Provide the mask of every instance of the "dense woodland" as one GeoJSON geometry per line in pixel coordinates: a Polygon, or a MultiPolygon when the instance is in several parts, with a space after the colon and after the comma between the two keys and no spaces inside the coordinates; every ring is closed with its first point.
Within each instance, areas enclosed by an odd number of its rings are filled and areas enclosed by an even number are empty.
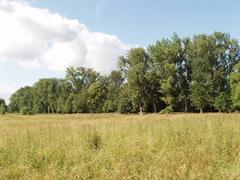
{"type": "Polygon", "coordinates": [[[218,111],[225,112],[238,111],[240,107],[240,48],[237,40],[231,38],[229,34],[217,32],[210,35],[202,34],[196,35],[192,38],[181,38],[175,33],[171,39],[163,39],[150,46],[146,49],[142,48],[133,48],[124,56],[119,57],[118,62],[118,69],[114,70],[108,75],[101,75],[93,69],[82,67],[71,67],[66,70],[66,75],[64,79],[58,79],[54,78],[42,79],[35,83],[32,87],[28,86],[20,89],[11,96],[8,107],[2,98],[0,101],[0,113],[3,114],[7,111],[11,113],[33,114],[38,113],[86,113],[119,112],[123,113],[156,112],[168,113],[173,112],[213,112],[218,111]]]}

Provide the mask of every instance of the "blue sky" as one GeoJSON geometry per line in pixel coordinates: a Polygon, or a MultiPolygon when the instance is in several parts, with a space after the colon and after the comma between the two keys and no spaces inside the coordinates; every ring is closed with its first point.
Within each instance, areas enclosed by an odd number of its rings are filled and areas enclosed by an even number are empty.
{"type": "Polygon", "coordinates": [[[5,29],[0,30],[0,39],[3,40],[0,44],[0,73],[0,96],[6,99],[18,88],[27,84],[31,85],[40,78],[45,77],[64,77],[64,68],[68,66],[73,66],[82,65],[95,68],[103,73],[114,68],[118,56],[125,53],[132,46],[139,45],[145,47],[159,39],[171,37],[174,32],[178,33],[181,36],[190,36],[200,33],[211,33],[215,31],[229,32],[233,38],[240,39],[240,13],[239,9],[240,5],[240,0],[164,0],[123,0],[119,1],[113,0],[49,0],[20,1],[0,0],[0,15],[5,18],[0,18],[0,22],[5,29]],[[11,8],[15,13],[9,13],[11,8]]]}
{"type": "Polygon", "coordinates": [[[214,31],[218,31],[229,32],[233,37],[240,38],[240,22],[239,24],[240,14],[239,10],[240,4],[240,0],[155,0],[122,0],[118,1],[114,0],[62,0],[59,4],[59,0],[39,0],[32,4],[42,8],[47,7],[54,11],[59,12],[71,18],[76,18],[86,25],[90,30],[103,32],[117,35],[122,41],[129,43],[135,43],[147,45],[154,42],[158,39],[165,37],[171,37],[174,31],[183,36],[191,36],[197,33],[211,33],[214,31]]]}

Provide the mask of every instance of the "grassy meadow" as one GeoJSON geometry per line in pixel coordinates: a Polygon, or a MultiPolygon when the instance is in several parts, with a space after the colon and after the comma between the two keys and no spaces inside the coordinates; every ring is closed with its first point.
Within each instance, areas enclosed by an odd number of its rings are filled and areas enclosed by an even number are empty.
{"type": "Polygon", "coordinates": [[[132,115],[106,114],[62,115],[42,115],[32,116],[10,115],[0,116],[0,179],[238,179],[240,176],[240,114],[219,114],[201,114],[145,115],[144,116],[132,115]]]}

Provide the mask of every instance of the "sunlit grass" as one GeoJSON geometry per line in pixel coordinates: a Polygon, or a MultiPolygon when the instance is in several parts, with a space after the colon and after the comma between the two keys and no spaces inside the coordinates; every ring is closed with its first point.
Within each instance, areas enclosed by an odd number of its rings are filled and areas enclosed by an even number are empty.
{"type": "Polygon", "coordinates": [[[0,179],[118,179],[237,179],[240,175],[240,114],[186,114],[164,115],[146,115],[142,116],[134,115],[100,114],[84,114],[82,115],[48,115],[28,116],[12,115],[0,116],[0,179]]]}

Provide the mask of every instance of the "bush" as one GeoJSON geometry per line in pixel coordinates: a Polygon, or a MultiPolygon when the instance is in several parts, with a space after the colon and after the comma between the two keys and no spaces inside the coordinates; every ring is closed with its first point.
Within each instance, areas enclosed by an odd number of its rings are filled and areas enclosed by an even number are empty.
{"type": "Polygon", "coordinates": [[[93,132],[93,133],[89,135],[88,142],[90,149],[97,150],[101,149],[102,145],[102,139],[100,134],[96,131],[93,132]]]}
{"type": "Polygon", "coordinates": [[[159,113],[164,114],[170,114],[174,112],[173,108],[171,106],[167,106],[165,109],[161,110],[161,112],[159,113]]]}

